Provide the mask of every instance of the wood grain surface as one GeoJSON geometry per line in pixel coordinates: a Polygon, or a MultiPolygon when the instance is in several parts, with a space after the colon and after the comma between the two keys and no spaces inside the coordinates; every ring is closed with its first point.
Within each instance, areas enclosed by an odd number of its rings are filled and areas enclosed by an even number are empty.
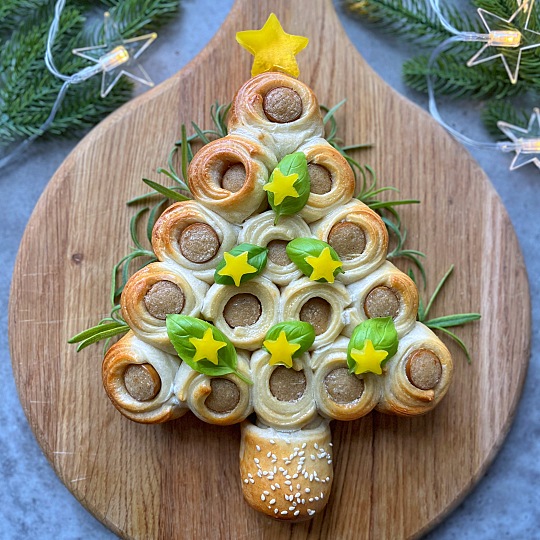
{"type": "Polygon", "coordinates": [[[58,170],[37,205],[26,230],[16,264],[10,304],[10,337],[13,366],[22,404],[36,437],[59,477],[88,510],[119,535],[129,538],[339,538],[395,539],[418,536],[442,519],[479,479],[502,443],[513,417],[526,372],[530,333],[530,303],[526,273],[515,235],[500,199],[479,167],[428,115],[395,93],[374,74],[347,39],[329,0],[304,2],[239,0],[215,38],[191,64],[166,82],[120,109],[87,135],[58,170]],[[455,360],[455,380],[438,409],[422,418],[402,419],[374,413],[356,422],[333,423],[335,478],[332,497],[325,512],[306,524],[292,525],[272,522],[250,509],[242,500],[238,469],[239,427],[209,427],[191,415],[163,425],[138,425],[122,417],[109,402],[101,385],[101,348],[98,344],[78,354],[66,339],[108,314],[109,270],[130,249],[129,222],[133,212],[124,201],[144,191],[141,177],[156,178],[155,167],[165,164],[168,150],[179,137],[181,122],[210,126],[209,107],[217,99],[226,103],[249,76],[252,58],[235,44],[234,33],[241,29],[260,28],[271,11],[275,11],[287,32],[309,36],[311,44],[298,56],[302,80],[313,88],[321,103],[333,105],[345,97],[349,99],[337,116],[346,142],[373,142],[374,146],[360,155],[360,160],[373,166],[383,183],[399,186],[403,198],[421,198],[423,204],[402,209],[410,245],[427,253],[428,283],[433,287],[452,262],[457,268],[436,305],[432,315],[481,310],[484,319],[458,332],[471,348],[474,363],[469,366],[459,348],[449,344],[455,360]]]}

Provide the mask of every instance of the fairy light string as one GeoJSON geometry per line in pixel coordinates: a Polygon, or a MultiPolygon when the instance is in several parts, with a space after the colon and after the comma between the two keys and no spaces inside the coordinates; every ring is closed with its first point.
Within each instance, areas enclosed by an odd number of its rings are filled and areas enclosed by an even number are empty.
{"type": "Polygon", "coordinates": [[[104,29],[105,43],[101,45],[74,49],[73,53],[95,63],[71,75],[65,75],[58,70],[55,64],[52,51],[59,28],[61,15],[67,0],[58,0],[55,6],[54,17],[49,29],[44,60],[47,69],[56,77],[64,81],[61,87],[48,117],[35,133],[23,141],[8,154],[0,160],[0,170],[23,153],[31,144],[51,127],[70,86],[79,84],[97,75],[102,73],[101,97],[105,98],[121,77],[126,76],[145,85],[153,86],[153,83],[144,69],[138,62],[138,58],[157,37],[156,32],[129,39],[123,39],[117,27],[112,20],[109,13],[105,12],[104,29]]]}
{"type": "Polygon", "coordinates": [[[519,3],[515,12],[506,20],[480,8],[478,12],[487,33],[465,32],[456,29],[445,17],[440,8],[439,0],[429,0],[431,6],[444,28],[453,35],[438,45],[430,55],[427,68],[427,85],[430,114],[459,141],[471,147],[482,149],[495,149],[505,152],[517,152],[509,170],[513,170],[532,162],[540,169],[540,130],[537,126],[538,122],[538,108],[534,109],[527,130],[499,121],[497,125],[511,140],[496,143],[479,141],[470,138],[450,126],[442,117],[437,106],[434,85],[431,74],[441,53],[458,42],[476,42],[483,43],[482,48],[468,60],[467,66],[472,67],[478,64],[500,58],[512,84],[516,84],[523,52],[540,47],[540,34],[528,28],[535,0],[524,0],[519,3]]]}

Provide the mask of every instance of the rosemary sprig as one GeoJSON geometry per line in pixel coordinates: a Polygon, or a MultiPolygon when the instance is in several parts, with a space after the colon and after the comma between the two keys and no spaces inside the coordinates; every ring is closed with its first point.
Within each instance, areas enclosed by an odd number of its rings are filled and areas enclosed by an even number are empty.
{"type": "MultiPolygon", "coordinates": [[[[467,347],[463,341],[454,333],[447,328],[450,328],[464,325],[480,319],[481,315],[478,313],[464,313],[447,315],[431,319],[428,319],[428,315],[439,293],[454,270],[453,263],[439,282],[426,305],[421,297],[419,298],[418,321],[422,323],[426,326],[432,329],[441,331],[455,341],[465,353],[469,364],[471,364],[471,357],[467,347]]],[[[414,280],[414,274],[409,270],[409,276],[414,280]]]]}

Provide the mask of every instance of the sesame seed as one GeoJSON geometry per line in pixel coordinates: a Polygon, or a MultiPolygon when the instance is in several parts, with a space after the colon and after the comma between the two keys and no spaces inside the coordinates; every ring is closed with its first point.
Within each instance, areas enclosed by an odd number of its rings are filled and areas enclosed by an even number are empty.
{"type": "Polygon", "coordinates": [[[311,489],[310,491],[310,488],[305,488],[305,492],[308,493],[310,493],[311,489]]]}
{"type": "Polygon", "coordinates": [[[273,439],[269,439],[271,440],[269,441],[271,444],[275,444],[275,441],[273,439]]]}
{"type": "Polygon", "coordinates": [[[314,444],[314,448],[317,449],[319,448],[318,443],[315,442],[314,444]]]}
{"type": "Polygon", "coordinates": [[[289,501],[289,495],[285,494],[287,495],[284,495],[285,500],[288,501],[289,501]]]}
{"type": "Polygon", "coordinates": [[[261,494],[261,500],[264,501],[266,500],[266,498],[264,494],[261,494]]]}
{"type": "Polygon", "coordinates": [[[271,475],[268,475],[267,479],[271,481],[274,479],[274,475],[273,474],[269,474],[271,475]]]}
{"type": "Polygon", "coordinates": [[[287,438],[286,440],[285,438],[285,442],[288,444],[291,444],[291,440],[287,438]]]}
{"type": "Polygon", "coordinates": [[[261,461],[257,458],[254,458],[254,462],[257,464],[261,463],[259,462],[261,461]]]}
{"type": "Polygon", "coordinates": [[[266,456],[268,459],[271,455],[271,452],[269,451],[266,456]]]}
{"type": "Polygon", "coordinates": [[[293,515],[295,516],[299,515],[300,511],[298,510],[296,510],[293,515]]]}
{"type": "Polygon", "coordinates": [[[268,475],[268,471],[263,471],[263,476],[267,476],[268,475]]]}
{"type": "Polygon", "coordinates": [[[328,475],[326,478],[326,481],[330,481],[330,477],[328,475]]]}
{"type": "Polygon", "coordinates": [[[275,482],[275,487],[279,489],[280,489],[280,484],[276,483],[275,482]]]}
{"type": "Polygon", "coordinates": [[[299,474],[298,476],[298,473],[296,473],[291,477],[294,479],[298,478],[299,474]]]}
{"type": "Polygon", "coordinates": [[[332,461],[330,458],[327,463],[330,464],[332,463],[332,461]]]}
{"type": "Polygon", "coordinates": [[[313,515],[317,512],[315,510],[309,509],[307,511],[309,515],[313,515]]]}
{"type": "Polygon", "coordinates": [[[269,487],[271,487],[271,489],[275,491],[275,489],[276,489],[274,485],[273,484],[269,487]]]}
{"type": "Polygon", "coordinates": [[[289,465],[291,462],[292,461],[288,459],[286,460],[285,461],[285,465],[289,465]]]}
{"type": "Polygon", "coordinates": [[[320,499],[318,498],[320,497],[316,496],[314,497],[315,501],[318,501],[320,499]]]}
{"type": "Polygon", "coordinates": [[[270,493],[269,492],[265,490],[264,492],[263,490],[263,494],[268,496],[270,493]]]}
{"type": "Polygon", "coordinates": [[[262,478],[262,471],[260,470],[257,471],[257,476],[261,478],[262,478]]]}
{"type": "Polygon", "coordinates": [[[290,508],[289,506],[289,511],[294,511],[295,509],[294,505],[293,507],[292,505],[290,508]]]}
{"type": "Polygon", "coordinates": [[[313,481],[313,474],[310,474],[309,476],[309,480],[312,481],[313,481]]]}
{"type": "Polygon", "coordinates": [[[289,512],[286,511],[281,511],[281,515],[285,515],[289,512]]]}
{"type": "Polygon", "coordinates": [[[256,445],[256,450],[260,452],[261,450],[260,446],[258,445],[256,445]]]}
{"type": "Polygon", "coordinates": [[[271,454],[272,458],[276,460],[277,460],[277,456],[275,454],[271,454]]]}
{"type": "Polygon", "coordinates": [[[330,441],[329,446],[331,446],[332,448],[333,444],[332,441],[331,443],[330,441]]]}
{"type": "Polygon", "coordinates": [[[305,504],[305,499],[302,499],[301,502],[304,506],[305,504]]]}
{"type": "Polygon", "coordinates": [[[275,503],[276,501],[274,497],[273,499],[272,499],[269,501],[270,505],[276,504],[275,503]]]}
{"type": "Polygon", "coordinates": [[[304,471],[304,477],[307,479],[309,475],[307,471],[304,471]]]}
{"type": "Polygon", "coordinates": [[[277,514],[278,513],[278,509],[276,509],[278,508],[274,509],[274,513],[277,514]]]}
{"type": "Polygon", "coordinates": [[[309,502],[313,502],[314,499],[313,498],[309,498],[308,500],[309,502]]]}
{"type": "Polygon", "coordinates": [[[280,472],[284,472],[286,470],[282,467],[278,467],[280,468],[278,469],[280,472]]]}
{"type": "Polygon", "coordinates": [[[321,492],[320,497],[322,500],[324,498],[324,494],[325,493],[321,492]]]}
{"type": "Polygon", "coordinates": [[[249,481],[249,479],[244,479],[244,483],[247,484],[249,481]]]}
{"type": "Polygon", "coordinates": [[[299,447],[295,447],[294,450],[296,453],[299,449],[299,447]]]}
{"type": "Polygon", "coordinates": [[[285,485],[290,485],[293,483],[289,480],[287,480],[283,483],[285,483],[285,485]]]}
{"type": "Polygon", "coordinates": [[[300,484],[296,484],[298,485],[296,486],[299,491],[301,489],[301,485],[300,484]]]}
{"type": "Polygon", "coordinates": [[[252,474],[250,473],[248,473],[248,478],[253,478],[252,474]]]}
{"type": "Polygon", "coordinates": [[[311,456],[310,456],[312,460],[315,460],[315,458],[316,460],[315,455],[311,454],[311,456]]]}
{"type": "Polygon", "coordinates": [[[303,442],[305,443],[303,443],[301,448],[304,449],[307,445],[307,443],[303,442]]]}
{"type": "Polygon", "coordinates": [[[305,453],[302,449],[302,451],[298,453],[299,458],[300,457],[304,456],[305,453]]]}

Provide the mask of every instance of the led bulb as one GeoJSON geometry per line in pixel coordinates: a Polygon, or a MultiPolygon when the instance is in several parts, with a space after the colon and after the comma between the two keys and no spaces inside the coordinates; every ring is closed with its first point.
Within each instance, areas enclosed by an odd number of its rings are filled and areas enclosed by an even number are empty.
{"type": "Polygon", "coordinates": [[[129,54],[125,47],[120,45],[104,55],[99,59],[99,63],[103,70],[108,72],[116,68],[125,63],[129,60],[129,54]]]}
{"type": "Polygon", "coordinates": [[[540,154],[540,138],[536,138],[532,139],[519,139],[518,142],[520,146],[521,152],[525,154],[540,154]]]}
{"type": "Polygon", "coordinates": [[[522,36],[520,32],[516,30],[517,31],[492,31],[489,33],[488,42],[489,45],[495,47],[507,47],[514,48],[518,47],[521,43],[522,36]]]}

